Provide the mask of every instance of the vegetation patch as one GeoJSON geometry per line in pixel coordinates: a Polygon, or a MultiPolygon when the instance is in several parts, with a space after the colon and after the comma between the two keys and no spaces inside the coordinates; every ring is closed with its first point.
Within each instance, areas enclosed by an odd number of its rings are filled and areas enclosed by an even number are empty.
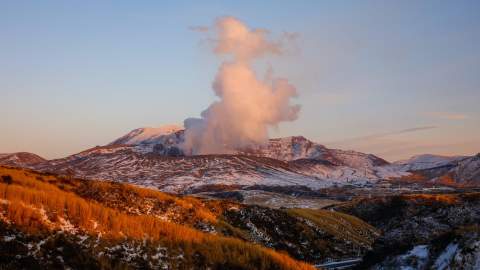
{"type": "MultiPolygon", "coordinates": [[[[9,174],[12,178],[12,184],[0,183],[0,197],[1,225],[9,228],[5,230],[16,234],[3,236],[15,238],[0,245],[9,245],[12,240],[21,247],[26,247],[19,260],[28,258],[32,262],[44,263],[47,255],[43,253],[43,245],[60,232],[68,236],[68,243],[81,245],[87,251],[94,264],[98,264],[107,269],[139,264],[129,263],[141,253],[148,258],[148,250],[159,247],[166,248],[164,262],[172,269],[189,269],[200,266],[212,269],[315,269],[310,265],[297,261],[282,253],[237,239],[202,232],[191,227],[163,220],[158,216],[139,213],[132,214],[109,206],[100,199],[86,199],[73,192],[74,188],[82,187],[83,183],[70,179],[63,179],[50,175],[38,175],[33,172],[8,168],[1,168],[0,175],[9,174]],[[16,240],[21,235],[29,237],[31,241],[38,239],[34,244],[30,243],[23,245],[16,240]],[[122,258],[120,263],[100,263],[104,258],[122,258]],[[94,248],[102,247],[100,252],[93,252],[94,248]],[[114,257],[115,252],[122,253],[114,257]]],[[[154,198],[158,201],[173,200],[172,204],[191,209],[200,201],[193,198],[181,198],[177,201],[170,195],[129,186],[120,187],[123,193],[135,193],[148,198],[154,198]]],[[[206,209],[202,212],[195,214],[197,218],[208,220],[215,217],[214,212],[206,209]]],[[[113,183],[96,183],[96,189],[118,189],[113,183]]],[[[68,250],[67,244],[52,244],[55,249],[68,250]]],[[[54,263],[52,258],[48,263],[54,263]]]]}

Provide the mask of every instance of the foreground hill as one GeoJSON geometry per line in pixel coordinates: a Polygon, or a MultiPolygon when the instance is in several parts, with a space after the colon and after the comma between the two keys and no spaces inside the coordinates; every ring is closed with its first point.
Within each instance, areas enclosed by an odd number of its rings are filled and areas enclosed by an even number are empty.
{"type": "Polygon", "coordinates": [[[0,268],[20,268],[37,269],[65,267],[78,268],[99,268],[108,269],[127,268],[208,269],[314,269],[309,265],[297,260],[317,264],[329,259],[340,259],[368,252],[378,233],[376,229],[355,217],[323,210],[278,210],[256,206],[249,206],[227,201],[206,200],[188,196],[180,197],[119,183],[76,179],[9,167],[0,167],[0,237],[4,238],[0,243],[0,268]]]}
{"type": "Polygon", "coordinates": [[[480,193],[465,193],[461,194],[445,194],[435,195],[417,194],[386,197],[358,199],[333,207],[337,210],[362,218],[382,231],[382,236],[376,240],[373,246],[373,250],[366,255],[363,262],[359,269],[447,269],[480,269],[480,193]]]}

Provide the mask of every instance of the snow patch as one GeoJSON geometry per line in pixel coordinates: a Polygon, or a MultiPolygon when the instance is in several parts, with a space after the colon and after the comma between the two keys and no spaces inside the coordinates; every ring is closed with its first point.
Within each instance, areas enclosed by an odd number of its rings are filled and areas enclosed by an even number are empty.
{"type": "Polygon", "coordinates": [[[435,269],[441,270],[446,269],[452,260],[454,256],[458,249],[458,244],[456,243],[450,243],[446,248],[439,256],[435,262],[434,265],[435,269]]]}

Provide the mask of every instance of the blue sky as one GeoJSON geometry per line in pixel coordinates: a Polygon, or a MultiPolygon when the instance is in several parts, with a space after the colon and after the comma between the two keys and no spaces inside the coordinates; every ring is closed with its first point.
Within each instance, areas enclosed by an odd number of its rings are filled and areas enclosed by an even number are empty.
{"type": "Polygon", "coordinates": [[[272,65],[275,75],[288,78],[301,94],[296,102],[303,106],[298,121],[282,124],[270,136],[302,135],[328,146],[352,149],[377,154],[390,160],[401,159],[418,153],[430,153],[448,155],[480,152],[480,37],[480,1],[118,1],[0,1],[0,152],[29,151],[50,158],[60,157],[109,142],[134,128],[182,122],[185,118],[197,115],[216,99],[210,87],[220,62],[211,52],[199,33],[189,30],[191,26],[209,26],[219,16],[229,15],[237,17],[253,28],[266,28],[274,35],[285,31],[299,33],[294,49],[282,56],[262,61],[263,67],[272,65]]]}

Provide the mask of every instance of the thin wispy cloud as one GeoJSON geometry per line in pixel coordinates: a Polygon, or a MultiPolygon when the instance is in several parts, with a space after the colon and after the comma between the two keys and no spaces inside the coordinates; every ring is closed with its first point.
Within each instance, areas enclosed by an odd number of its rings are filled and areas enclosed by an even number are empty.
{"type": "Polygon", "coordinates": [[[424,113],[428,116],[441,119],[452,120],[463,120],[468,118],[469,117],[465,114],[460,113],[444,112],[426,112],[428,113],[424,113]]]}
{"type": "Polygon", "coordinates": [[[379,149],[375,154],[392,161],[398,160],[402,158],[407,158],[411,156],[426,153],[448,156],[455,156],[462,155],[467,156],[476,154],[479,148],[480,140],[468,140],[454,143],[436,142],[428,142],[424,141],[416,142],[401,141],[387,144],[385,148],[379,149]]]}
{"type": "Polygon", "coordinates": [[[365,136],[356,137],[335,142],[333,143],[348,143],[362,141],[367,141],[381,138],[396,135],[408,133],[411,133],[439,128],[436,126],[418,126],[420,127],[416,127],[399,130],[395,131],[380,133],[373,134],[365,136]]]}
{"type": "Polygon", "coordinates": [[[423,127],[418,127],[406,129],[395,132],[392,132],[392,134],[397,134],[413,132],[419,131],[433,129],[438,127],[436,126],[421,126],[423,127]]]}

